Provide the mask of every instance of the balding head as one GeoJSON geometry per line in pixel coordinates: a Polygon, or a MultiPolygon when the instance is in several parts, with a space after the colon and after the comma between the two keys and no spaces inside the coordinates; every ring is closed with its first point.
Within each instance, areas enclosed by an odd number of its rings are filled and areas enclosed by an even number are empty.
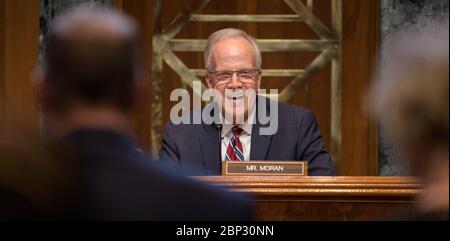
{"type": "Polygon", "coordinates": [[[137,79],[138,73],[142,71],[143,67],[137,26],[133,20],[126,16],[109,9],[94,7],[95,8],[80,7],[72,10],[54,19],[48,33],[45,54],[46,66],[45,70],[46,76],[45,87],[48,107],[55,111],[66,110],[72,103],[82,103],[87,105],[110,104],[125,111],[129,111],[133,98],[133,92],[137,79]]]}

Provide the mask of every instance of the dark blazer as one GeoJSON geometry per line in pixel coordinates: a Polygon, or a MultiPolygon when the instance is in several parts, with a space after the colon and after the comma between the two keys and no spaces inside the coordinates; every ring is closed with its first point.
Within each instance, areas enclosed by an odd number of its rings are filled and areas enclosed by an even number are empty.
{"type": "MultiPolygon", "coordinates": [[[[259,128],[264,125],[259,123],[257,114],[256,122],[252,128],[250,160],[308,160],[308,175],[335,175],[335,171],[334,166],[329,155],[325,149],[320,131],[317,124],[315,116],[311,111],[301,107],[289,104],[282,103],[278,103],[278,131],[273,135],[259,135],[259,128]]],[[[159,154],[161,162],[166,162],[168,166],[179,166],[188,168],[187,174],[192,175],[220,175],[221,171],[221,167],[219,145],[219,131],[214,124],[184,124],[174,125],[169,121],[165,126],[162,144],[162,148],[159,154]]],[[[269,101],[266,101],[266,107],[268,112],[270,112],[269,101]]],[[[266,97],[259,97],[257,103],[261,103],[260,99],[266,97]]]]}
{"type": "Polygon", "coordinates": [[[158,167],[156,162],[150,160],[144,153],[140,151],[132,138],[107,130],[94,130],[84,129],[73,132],[58,143],[55,148],[58,157],[64,160],[68,175],[61,196],[64,200],[61,206],[62,212],[57,214],[56,218],[108,220],[247,220],[252,218],[251,205],[246,197],[237,193],[233,193],[195,181],[189,178],[176,175],[158,167]]]}

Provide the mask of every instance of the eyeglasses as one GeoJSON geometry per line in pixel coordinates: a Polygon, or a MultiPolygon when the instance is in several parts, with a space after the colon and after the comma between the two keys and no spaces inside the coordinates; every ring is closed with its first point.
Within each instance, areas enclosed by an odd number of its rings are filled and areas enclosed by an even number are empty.
{"type": "Polygon", "coordinates": [[[230,81],[234,73],[237,73],[237,76],[241,79],[254,80],[259,74],[260,73],[260,69],[240,69],[242,70],[231,71],[227,70],[219,71],[208,71],[208,72],[212,77],[218,81],[230,81]]]}

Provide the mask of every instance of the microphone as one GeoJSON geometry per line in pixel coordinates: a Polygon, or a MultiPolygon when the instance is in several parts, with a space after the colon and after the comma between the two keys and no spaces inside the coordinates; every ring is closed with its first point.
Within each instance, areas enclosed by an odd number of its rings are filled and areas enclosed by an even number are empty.
{"type": "Polygon", "coordinates": [[[216,123],[215,125],[218,130],[218,134],[219,148],[219,156],[220,166],[222,163],[222,140],[221,133],[223,125],[219,123],[216,123]]]}

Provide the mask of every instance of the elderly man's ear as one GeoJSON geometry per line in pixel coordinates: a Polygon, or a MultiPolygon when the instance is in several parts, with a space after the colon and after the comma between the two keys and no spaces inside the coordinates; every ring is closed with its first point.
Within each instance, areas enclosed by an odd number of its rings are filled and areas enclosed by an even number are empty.
{"type": "Polygon", "coordinates": [[[261,84],[262,74],[260,73],[258,77],[257,84],[257,90],[258,92],[261,87],[261,84]]]}
{"type": "Polygon", "coordinates": [[[207,74],[205,76],[205,81],[209,89],[210,88],[214,88],[214,86],[212,84],[212,79],[208,77],[210,76],[207,74]]]}

